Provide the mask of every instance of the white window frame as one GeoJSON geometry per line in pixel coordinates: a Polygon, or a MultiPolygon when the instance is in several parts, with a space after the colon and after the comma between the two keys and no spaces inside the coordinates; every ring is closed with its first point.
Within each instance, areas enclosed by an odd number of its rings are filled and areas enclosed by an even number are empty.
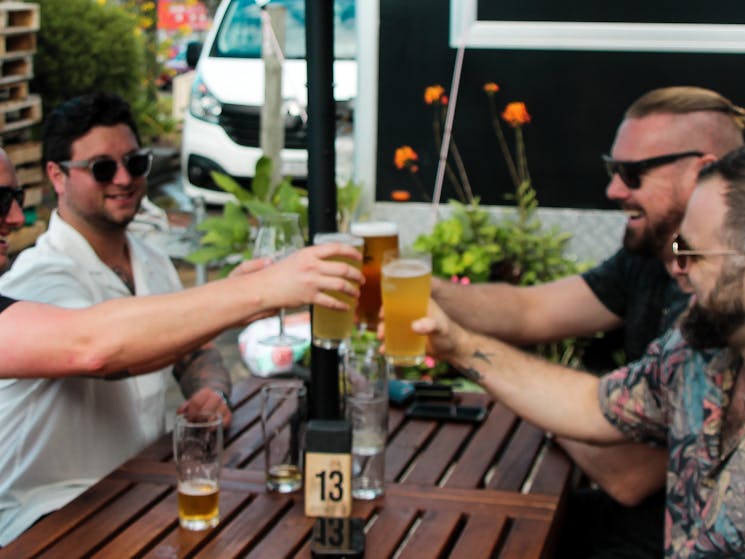
{"type": "Polygon", "coordinates": [[[736,53],[745,52],[745,24],[688,24],[642,23],[573,22],[513,21],[477,20],[476,0],[450,0],[450,46],[456,49],[464,39],[466,48],[495,49],[530,49],[620,51],[736,53]]]}

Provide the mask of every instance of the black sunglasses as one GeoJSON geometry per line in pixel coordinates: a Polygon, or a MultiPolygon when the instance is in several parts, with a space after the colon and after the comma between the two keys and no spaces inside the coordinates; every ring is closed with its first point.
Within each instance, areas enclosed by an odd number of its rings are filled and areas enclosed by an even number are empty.
{"type": "Polygon", "coordinates": [[[607,155],[602,156],[609,178],[612,178],[614,174],[618,174],[623,182],[631,189],[638,189],[641,185],[641,176],[648,171],[654,168],[671,163],[683,158],[703,156],[703,153],[698,151],[687,151],[649,158],[636,161],[624,161],[616,160],[607,155]]]}
{"type": "Polygon", "coordinates": [[[24,189],[10,186],[0,186],[0,218],[5,218],[9,213],[14,199],[17,202],[21,208],[23,208],[25,193],[24,189]]]}
{"type": "Polygon", "coordinates": [[[676,259],[677,266],[682,270],[686,270],[690,262],[705,256],[722,255],[733,255],[744,254],[735,250],[692,250],[683,236],[677,234],[672,241],[672,251],[676,259]]]}
{"type": "MultiPolygon", "coordinates": [[[[63,168],[68,171],[72,168],[88,169],[96,181],[100,183],[107,183],[111,181],[116,174],[119,164],[117,160],[109,156],[103,156],[95,159],[74,161],[65,161],[57,163],[63,168]]],[[[139,178],[147,176],[151,168],[153,156],[151,152],[147,150],[141,150],[122,157],[121,163],[132,178],[139,178]]]]}

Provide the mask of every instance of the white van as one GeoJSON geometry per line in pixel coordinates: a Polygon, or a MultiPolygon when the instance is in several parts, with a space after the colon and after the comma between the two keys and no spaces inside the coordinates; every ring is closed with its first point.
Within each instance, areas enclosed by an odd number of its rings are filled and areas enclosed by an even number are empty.
{"type": "MultiPolygon", "coordinates": [[[[209,33],[199,55],[188,109],[185,116],[182,143],[181,166],[184,189],[189,196],[202,196],[208,203],[221,204],[233,198],[215,184],[210,175],[211,170],[226,173],[249,189],[256,162],[262,154],[259,147],[261,106],[264,100],[264,68],[261,56],[261,9],[255,0],[222,0],[209,33]]],[[[305,0],[273,0],[286,7],[286,36],[282,91],[285,116],[285,147],[281,156],[282,175],[301,180],[307,178],[306,113],[307,98],[305,50],[305,0]]],[[[334,0],[334,50],[336,58],[334,65],[334,92],[337,108],[337,177],[344,179],[351,178],[352,106],[356,94],[357,82],[355,15],[355,0],[334,0]]]]}

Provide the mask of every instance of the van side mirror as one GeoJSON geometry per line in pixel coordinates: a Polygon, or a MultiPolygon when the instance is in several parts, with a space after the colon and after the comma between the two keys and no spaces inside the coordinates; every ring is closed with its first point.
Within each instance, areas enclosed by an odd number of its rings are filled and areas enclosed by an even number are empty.
{"type": "Polygon", "coordinates": [[[203,45],[201,42],[196,41],[192,41],[187,44],[186,49],[186,62],[188,66],[192,69],[196,67],[203,45]]]}

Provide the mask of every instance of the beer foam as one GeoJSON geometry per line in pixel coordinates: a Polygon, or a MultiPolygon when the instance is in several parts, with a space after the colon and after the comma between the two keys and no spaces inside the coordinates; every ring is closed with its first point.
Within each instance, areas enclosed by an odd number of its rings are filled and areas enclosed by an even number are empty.
{"type": "Polygon", "coordinates": [[[397,235],[398,229],[396,222],[378,221],[372,221],[370,222],[356,222],[351,224],[350,231],[353,235],[364,237],[371,237],[397,235]]]}
{"type": "Polygon", "coordinates": [[[429,265],[419,260],[411,259],[401,259],[389,263],[383,266],[382,270],[383,276],[404,278],[421,276],[430,273],[431,270],[429,265]]]}
{"type": "Polygon", "coordinates": [[[194,479],[178,482],[178,491],[184,495],[199,496],[209,495],[218,491],[218,486],[217,481],[205,479],[194,479]]]}
{"type": "Polygon", "coordinates": [[[316,245],[334,243],[341,243],[356,247],[362,246],[365,240],[358,236],[352,234],[340,232],[329,232],[327,233],[318,233],[314,235],[313,244],[316,245]]]}

